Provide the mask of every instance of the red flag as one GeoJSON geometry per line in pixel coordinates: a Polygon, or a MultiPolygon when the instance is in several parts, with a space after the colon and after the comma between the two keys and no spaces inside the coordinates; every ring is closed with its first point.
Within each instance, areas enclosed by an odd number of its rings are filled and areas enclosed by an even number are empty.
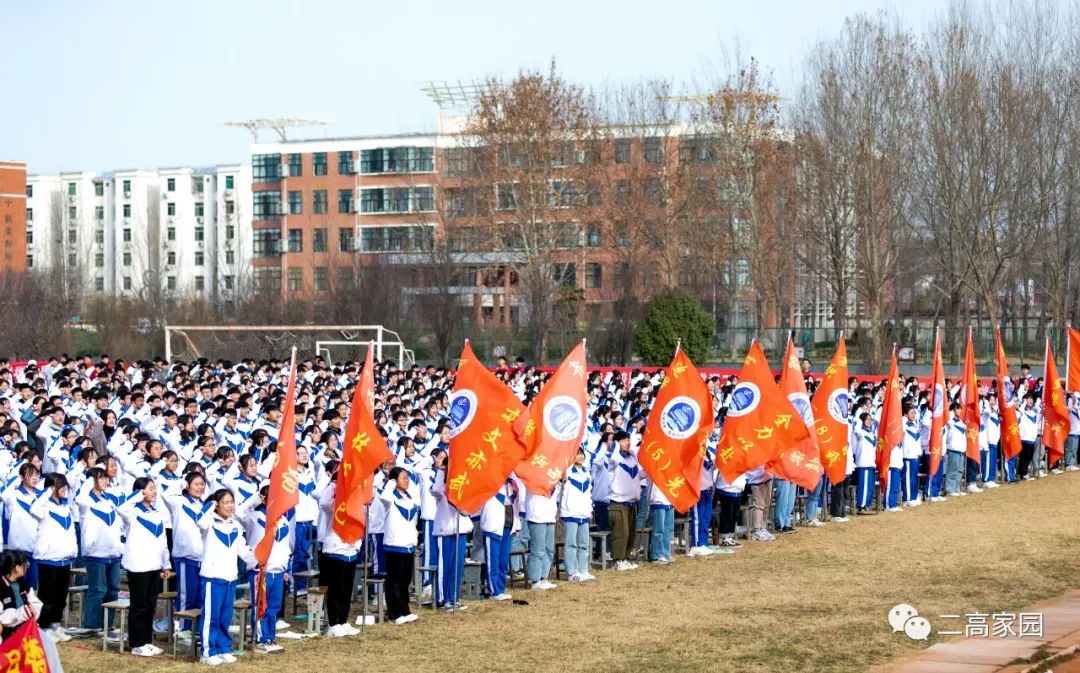
{"type": "Polygon", "coordinates": [[[365,361],[352,401],[345,432],[337,478],[332,529],[344,542],[351,544],[363,538],[366,528],[366,506],[372,498],[373,475],[379,465],[394,458],[379,432],[373,416],[374,406],[373,344],[369,344],[365,361]]]}
{"type": "Polygon", "coordinates": [[[845,340],[841,334],[835,353],[811,402],[815,425],[814,427],[820,449],[820,461],[830,482],[835,485],[844,479],[846,475],[849,429],[848,420],[850,403],[847,385],[848,372],[845,340]]]}
{"type": "Polygon", "coordinates": [[[1064,393],[1054,359],[1049,337],[1047,337],[1046,344],[1045,374],[1043,392],[1043,408],[1044,418],[1043,441],[1048,451],[1048,466],[1052,467],[1064,454],[1064,444],[1069,432],[1070,421],[1064,393]]]}
{"type": "Polygon", "coordinates": [[[449,401],[449,413],[451,421],[451,434],[447,480],[448,501],[463,513],[475,513],[495,494],[525,455],[525,447],[512,426],[526,410],[508,387],[483,366],[466,341],[458,366],[454,391],[449,401]]]}
{"type": "Polygon", "coordinates": [[[892,353],[889,373],[886,383],[885,395],[878,430],[878,435],[876,451],[876,464],[880,480],[881,490],[885,492],[887,485],[891,454],[892,450],[902,442],[904,433],[901,401],[902,391],[898,378],[896,346],[894,344],[892,353]]]}
{"type": "Polygon", "coordinates": [[[666,372],[645,428],[638,457],[639,462],[652,481],[679,512],[687,512],[699,499],[698,488],[706,443],[712,431],[714,415],[711,396],[704,381],[684,351],[679,347],[666,372]]]}
{"type": "MultiPolygon", "coordinates": [[[[297,505],[299,499],[295,423],[294,418],[296,366],[296,353],[294,347],[291,360],[289,377],[276,451],[276,460],[270,475],[270,482],[267,500],[264,530],[271,533],[264,535],[253,551],[260,567],[258,582],[261,587],[265,587],[265,567],[270,555],[275,536],[272,532],[276,530],[278,521],[284,514],[297,505]]],[[[265,591],[261,591],[257,609],[260,618],[265,611],[265,591]]]]}
{"type": "Polygon", "coordinates": [[[943,453],[943,432],[948,402],[945,386],[944,370],[941,353],[940,338],[935,329],[935,341],[932,371],[932,380],[929,401],[931,413],[931,427],[928,441],[929,461],[929,475],[936,475],[940,466],[943,453]]]}
{"type": "MultiPolygon", "coordinates": [[[[777,458],[766,465],[766,469],[781,478],[813,491],[821,479],[823,472],[818,441],[816,432],[811,432],[807,437],[795,445],[783,448],[777,458]]],[[[789,332],[781,374],[780,391],[788,400],[807,429],[815,427],[815,417],[797,354],[789,332]]]]}
{"type": "Polygon", "coordinates": [[[790,404],[780,393],[759,343],[754,339],[749,349],[739,376],[739,381],[732,393],[717,451],[718,466],[725,479],[730,483],[749,470],[763,465],[775,457],[781,449],[795,445],[809,436],[809,432],[801,419],[796,419],[790,404]]]}
{"type": "Polygon", "coordinates": [[[0,646],[0,660],[4,661],[6,671],[14,673],[49,673],[53,668],[53,658],[55,657],[56,668],[60,667],[58,654],[51,640],[47,642],[43,640],[36,620],[30,619],[21,624],[0,646]]]}
{"type": "Polygon", "coordinates": [[[1007,362],[1001,340],[1000,329],[995,327],[996,388],[1000,421],[1000,432],[999,447],[1005,459],[1009,460],[1019,455],[1022,448],[1019,433],[1017,414],[1017,402],[1013,382],[1009,374],[1007,362]]]}
{"type": "Polygon", "coordinates": [[[966,456],[979,465],[980,461],[979,433],[981,424],[981,417],[972,336],[972,330],[969,326],[962,380],[961,393],[961,407],[960,414],[966,425],[966,456]]]}
{"type": "Polygon", "coordinates": [[[572,462],[581,442],[585,427],[586,385],[586,359],[585,344],[583,340],[564,360],[530,405],[527,414],[517,419],[515,426],[526,446],[526,459],[517,465],[515,471],[530,492],[548,497],[572,462]]]}
{"type": "Polygon", "coordinates": [[[1068,338],[1067,365],[1067,390],[1070,392],[1076,392],[1080,391],[1080,332],[1070,326],[1067,328],[1068,338]]]}

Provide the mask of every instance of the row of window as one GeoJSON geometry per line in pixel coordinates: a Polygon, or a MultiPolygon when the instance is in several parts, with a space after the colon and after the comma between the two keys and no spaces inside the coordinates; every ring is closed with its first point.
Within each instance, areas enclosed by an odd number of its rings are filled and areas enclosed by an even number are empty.
{"type": "MultiPolygon", "coordinates": [[[[360,173],[367,174],[434,172],[434,147],[393,147],[360,151],[360,173]]],[[[304,175],[303,154],[291,153],[286,156],[287,174],[282,175],[281,154],[258,154],[252,156],[253,182],[278,182],[283,177],[300,177],[304,175]]],[[[337,174],[342,175],[356,175],[356,170],[354,155],[353,151],[339,151],[337,155],[337,174]]],[[[328,152],[313,152],[311,156],[311,173],[316,176],[328,176],[329,168],[328,152]]]]}
{"type": "MultiPolygon", "coordinates": [[[[361,212],[372,214],[395,214],[429,212],[434,212],[435,208],[434,188],[429,186],[377,188],[360,189],[361,212]]],[[[283,214],[280,191],[255,191],[253,195],[253,216],[254,220],[273,219],[283,214]]],[[[311,195],[311,208],[313,214],[327,214],[329,207],[328,190],[312,190],[311,195]]],[[[300,215],[304,213],[304,197],[302,191],[287,191],[287,215],[300,215]]],[[[337,209],[338,214],[350,214],[355,212],[352,189],[338,190],[337,209]]]]}
{"type": "MultiPolygon", "coordinates": [[[[94,215],[94,220],[100,222],[105,220],[105,211],[104,206],[95,206],[94,215]]],[[[203,217],[205,214],[205,206],[203,201],[195,202],[194,209],[194,213],[196,217],[203,217]]],[[[74,221],[78,220],[78,213],[77,206],[68,206],[68,221],[74,221]]],[[[122,216],[125,218],[130,218],[132,213],[132,205],[128,203],[122,204],[122,216]]],[[[172,202],[167,202],[166,214],[170,216],[175,216],[177,212],[176,204],[172,202]]],[[[225,202],[226,215],[231,215],[235,213],[235,206],[234,201],[230,200],[225,202]]],[[[33,222],[33,208],[27,208],[27,222],[33,222]]],[[[350,190],[343,190],[347,192],[350,190]]]]}
{"type": "MultiPolygon", "coordinates": [[[[94,195],[98,197],[104,196],[104,183],[101,181],[93,181],[94,195]]],[[[78,182],[71,181],[67,183],[67,194],[70,196],[76,196],[78,192],[78,182]]],[[[166,179],[166,190],[169,192],[174,192],[176,188],[176,179],[171,177],[166,179]]],[[[225,189],[233,189],[235,180],[233,175],[225,175],[225,189]]],[[[132,181],[130,179],[124,179],[122,182],[122,191],[130,194],[132,181]]],[[[29,199],[33,197],[33,184],[28,184],[26,188],[26,195],[29,199]]]]}
{"type": "MultiPolygon", "coordinates": [[[[281,254],[280,245],[281,235],[278,229],[255,229],[253,233],[253,254],[257,257],[273,257],[281,254]]],[[[292,253],[299,253],[304,251],[304,229],[288,229],[285,251],[292,253]]],[[[338,233],[338,251],[343,252],[355,252],[355,236],[352,228],[339,228],[338,233]]],[[[313,252],[320,253],[328,251],[328,228],[317,228],[312,230],[311,244],[313,252]]]]}

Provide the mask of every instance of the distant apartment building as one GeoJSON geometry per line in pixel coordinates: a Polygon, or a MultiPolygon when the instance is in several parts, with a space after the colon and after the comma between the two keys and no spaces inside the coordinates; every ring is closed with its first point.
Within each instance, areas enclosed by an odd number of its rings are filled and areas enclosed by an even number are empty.
{"type": "Polygon", "coordinates": [[[25,270],[26,259],[27,211],[27,176],[25,163],[14,161],[0,161],[0,272],[25,270]]]}
{"type": "Polygon", "coordinates": [[[197,297],[229,299],[236,290],[245,274],[250,275],[250,167],[238,164],[205,168],[128,169],[101,173],[67,172],[56,175],[30,175],[26,182],[27,221],[24,260],[28,269],[62,269],[92,293],[155,299],[197,297]]]}

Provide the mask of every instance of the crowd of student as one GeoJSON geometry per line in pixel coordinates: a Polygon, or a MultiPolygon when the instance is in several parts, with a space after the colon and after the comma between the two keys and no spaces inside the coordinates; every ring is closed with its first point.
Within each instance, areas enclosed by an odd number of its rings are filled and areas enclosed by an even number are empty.
{"type": "MultiPolygon", "coordinates": [[[[177,624],[180,639],[198,629],[201,662],[211,665],[235,662],[229,630],[237,584],[246,581],[255,596],[256,562],[251,550],[264,537],[267,479],[275,462],[288,364],[283,361],[123,363],[104,356],[97,360],[60,357],[14,371],[0,360],[0,465],[4,552],[0,562],[0,624],[5,638],[31,617],[58,642],[71,638],[61,625],[73,567],[86,569],[82,629],[105,631],[101,604],[118,598],[124,569],[130,598],[129,633],[105,634],[112,639],[127,637],[134,655],[156,656],[152,631],[169,632],[168,621],[153,622],[159,591],[174,585],[177,610],[201,609],[198,622],[177,624]]],[[[279,619],[289,574],[311,569],[316,549],[319,584],[326,587],[327,636],[340,637],[358,633],[349,621],[358,562],[370,561],[369,574],[385,578],[387,617],[397,625],[417,620],[409,610],[414,554],[419,548],[423,567],[436,567],[415,590],[444,610],[466,610],[460,596],[466,555],[484,561],[487,598],[503,602],[511,575],[523,575],[533,591],[551,590],[557,523],[561,523],[565,572],[570,582],[589,582],[592,555],[605,554],[619,571],[635,570],[639,561],[670,564],[675,512],[659,488],[651,488],[637,460],[638,442],[663,374],[653,371],[588,375],[586,431],[572,465],[550,496],[529,495],[513,475],[478,513],[458,512],[445,498],[452,372],[433,367],[399,370],[391,363],[376,364],[375,418],[395,456],[379,469],[368,515],[367,542],[345,543],[330,526],[345,421],[359,372],[355,362],[332,366],[319,358],[299,364],[296,400],[300,503],[277,523],[266,576],[267,611],[253,626],[257,652],[276,653],[279,619]],[[611,535],[600,549],[591,549],[590,525],[611,535]],[[637,529],[650,526],[648,549],[636,550],[637,529]],[[512,567],[511,550],[528,550],[524,567],[512,567]]],[[[849,512],[873,513],[878,489],[875,455],[884,384],[852,383],[847,478],[835,487],[824,480],[806,494],[805,509],[795,514],[796,486],[757,468],[728,483],[715,467],[716,443],[736,380],[713,376],[707,382],[719,414],[699,485],[700,499],[688,514],[688,556],[705,556],[736,546],[741,502],[748,500],[748,538],[770,542],[768,511],[778,534],[795,533],[795,516],[805,525],[822,526],[827,501],[831,522],[844,523],[849,512]]],[[[1076,395],[1068,397],[1071,427],[1062,464],[1048,465],[1041,447],[1040,382],[1024,371],[1014,384],[1019,400],[1021,455],[1006,462],[998,453],[1000,423],[992,385],[982,396],[981,462],[965,458],[966,430],[952,403],[944,429],[945,458],[936,474],[929,474],[928,443],[931,425],[928,392],[914,379],[904,380],[905,436],[892,453],[883,509],[895,511],[1065,469],[1076,470],[1080,420],[1076,395]]],[[[496,373],[526,403],[538,393],[547,376],[521,364],[496,373]]],[[[949,397],[955,400],[960,388],[947,382],[949,397]]],[[[302,595],[306,578],[294,578],[302,595]]]]}

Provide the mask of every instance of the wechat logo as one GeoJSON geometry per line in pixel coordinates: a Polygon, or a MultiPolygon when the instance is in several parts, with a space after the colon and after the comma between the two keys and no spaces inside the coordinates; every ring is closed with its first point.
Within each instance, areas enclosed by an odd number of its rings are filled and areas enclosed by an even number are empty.
{"type": "Polygon", "coordinates": [[[914,607],[906,604],[899,604],[890,609],[888,613],[888,621],[894,632],[904,632],[907,637],[913,640],[921,640],[926,641],[931,632],[931,626],[929,620],[920,616],[914,607]]]}

